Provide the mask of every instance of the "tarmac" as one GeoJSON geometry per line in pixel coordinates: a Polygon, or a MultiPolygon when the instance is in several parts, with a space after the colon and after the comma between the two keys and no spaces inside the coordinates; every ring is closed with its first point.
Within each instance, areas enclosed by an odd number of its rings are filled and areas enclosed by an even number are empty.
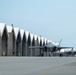
{"type": "Polygon", "coordinates": [[[76,57],[0,57],[0,75],[76,75],[76,57]]]}

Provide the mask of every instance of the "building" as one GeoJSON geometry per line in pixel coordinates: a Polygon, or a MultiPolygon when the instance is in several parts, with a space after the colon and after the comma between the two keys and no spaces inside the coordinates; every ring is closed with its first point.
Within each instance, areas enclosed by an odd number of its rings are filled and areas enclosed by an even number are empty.
{"type": "Polygon", "coordinates": [[[42,53],[46,56],[50,55],[49,54],[49,52],[45,53],[43,50],[39,49],[29,49],[29,46],[42,46],[47,44],[48,42],[49,44],[49,40],[46,39],[46,38],[35,35],[30,33],[30,32],[23,29],[18,28],[13,26],[14,25],[9,26],[4,23],[0,23],[0,56],[40,56],[42,53]]]}

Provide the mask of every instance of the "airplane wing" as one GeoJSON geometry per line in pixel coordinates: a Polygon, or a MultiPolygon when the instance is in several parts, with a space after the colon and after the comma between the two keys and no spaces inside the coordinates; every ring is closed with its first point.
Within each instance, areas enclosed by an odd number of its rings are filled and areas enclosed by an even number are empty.
{"type": "Polygon", "coordinates": [[[30,49],[43,49],[45,47],[43,46],[29,46],[30,49]]]}
{"type": "Polygon", "coordinates": [[[74,48],[72,47],[58,47],[58,50],[63,49],[74,48]]]}

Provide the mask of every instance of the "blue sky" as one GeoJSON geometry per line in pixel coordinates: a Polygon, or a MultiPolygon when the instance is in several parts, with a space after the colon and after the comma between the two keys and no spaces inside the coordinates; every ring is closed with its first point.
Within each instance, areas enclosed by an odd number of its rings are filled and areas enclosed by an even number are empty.
{"type": "Polygon", "coordinates": [[[61,45],[62,46],[72,46],[76,48],[76,0],[0,0],[0,22],[3,22],[7,24],[8,25],[14,24],[15,28],[16,27],[22,28],[29,31],[34,34],[40,35],[56,42],[59,42],[61,38],[63,39],[61,45]]]}

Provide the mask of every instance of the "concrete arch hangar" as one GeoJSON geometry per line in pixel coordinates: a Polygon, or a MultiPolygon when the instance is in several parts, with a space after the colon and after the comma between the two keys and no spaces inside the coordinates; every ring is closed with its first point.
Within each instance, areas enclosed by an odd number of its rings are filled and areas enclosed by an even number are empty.
{"type": "Polygon", "coordinates": [[[20,30],[22,43],[22,56],[26,56],[27,55],[26,52],[27,49],[25,48],[27,48],[26,43],[27,45],[26,39],[26,35],[25,30],[21,29],[20,30]]]}
{"type": "Polygon", "coordinates": [[[0,37],[1,35],[0,40],[0,55],[3,56],[7,56],[8,54],[8,35],[6,25],[5,23],[0,23],[0,37]]]}

